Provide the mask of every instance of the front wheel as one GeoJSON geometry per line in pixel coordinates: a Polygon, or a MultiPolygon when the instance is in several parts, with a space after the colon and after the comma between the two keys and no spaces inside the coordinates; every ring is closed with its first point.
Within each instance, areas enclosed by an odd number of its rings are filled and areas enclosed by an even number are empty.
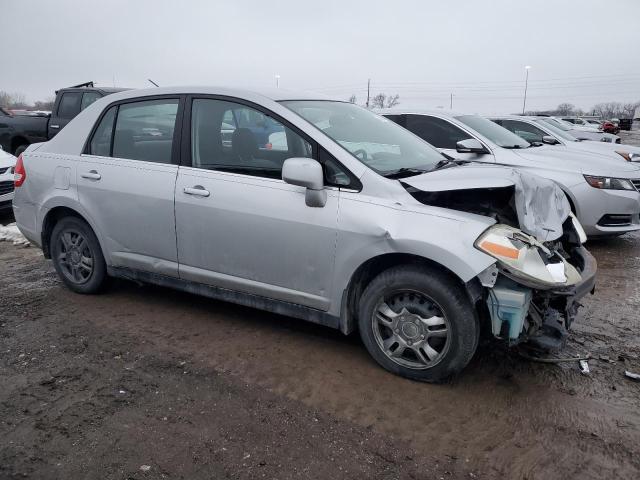
{"type": "Polygon", "coordinates": [[[415,266],[398,266],[384,271],[372,280],[363,293],[359,308],[359,329],[364,344],[371,355],[381,366],[391,372],[410,379],[428,382],[441,382],[459,372],[468,364],[476,350],[479,336],[479,326],[476,313],[463,287],[446,274],[434,268],[415,266]]]}
{"type": "Polygon", "coordinates": [[[108,280],[105,261],[97,238],[89,225],[81,219],[74,217],[65,217],[54,226],[50,240],[51,257],[58,275],[68,288],[75,292],[88,294],[100,291],[105,285],[108,280]]]}

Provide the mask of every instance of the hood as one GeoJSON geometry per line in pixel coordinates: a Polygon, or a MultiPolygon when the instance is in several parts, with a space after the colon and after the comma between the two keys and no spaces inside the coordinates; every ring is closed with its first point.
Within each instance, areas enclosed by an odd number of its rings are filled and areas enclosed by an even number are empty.
{"type": "Polygon", "coordinates": [[[553,182],[544,178],[507,167],[473,164],[462,165],[462,166],[446,168],[437,171],[403,179],[402,183],[410,194],[417,200],[424,204],[469,212],[492,217],[499,222],[519,228],[542,242],[555,240],[561,237],[563,232],[563,224],[571,212],[569,203],[563,191],[553,182]]]}
{"type": "Polygon", "coordinates": [[[16,163],[16,157],[0,149],[0,168],[8,167],[10,166],[14,166],[16,163]]]}
{"type": "Polygon", "coordinates": [[[597,153],[612,155],[618,160],[624,160],[620,155],[615,152],[619,151],[636,154],[640,155],[640,147],[626,144],[618,144],[607,142],[582,141],[580,142],[567,142],[567,146],[576,149],[597,153]]]}
{"type": "Polygon", "coordinates": [[[541,166],[557,169],[580,172],[584,174],[602,176],[611,176],[625,178],[633,178],[640,177],[640,166],[635,163],[621,161],[609,155],[584,150],[580,151],[565,149],[559,149],[552,146],[541,146],[520,150],[510,150],[514,153],[541,166]]]}

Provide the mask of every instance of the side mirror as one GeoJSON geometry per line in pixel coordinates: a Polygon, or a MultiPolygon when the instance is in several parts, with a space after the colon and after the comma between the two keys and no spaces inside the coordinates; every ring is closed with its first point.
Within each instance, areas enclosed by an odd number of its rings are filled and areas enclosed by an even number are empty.
{"type": "Polygon", "coordinates": [[[544,144],[555,145],[561,143],[556,138],[550,135],[546,135],[542,137],[542,141],[544,144]]]}
{"type": "Polygon", "coordinates": [[[324,186],[324,176],[322,167],[318,161],[308,158],[290,158],[284,161],[282,172],[282,180],[289,184],[306,187],[305,200],[306,205],[310,207],[324,207],[327,200],[327,195],[324,186]]]}
{"type": "Polygon", "coordinates": [[[459,153],[470,153],[483,154],[488,153],[482,143],[476,139],[471,138],[460,141],[456,143],[456,151],[459,153]]]}

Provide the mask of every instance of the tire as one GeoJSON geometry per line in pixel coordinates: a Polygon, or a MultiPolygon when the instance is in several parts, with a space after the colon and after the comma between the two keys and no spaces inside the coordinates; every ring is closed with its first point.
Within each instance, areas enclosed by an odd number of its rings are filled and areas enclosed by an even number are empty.
{"type": "Polygon", "coordinates": [[[27,144],[22,144],[24,145],[19,145],[16,149],[14,153],[14,156],[17,157],[25,151],[29,145],[27,144]]]}
{"type": "Polygon", "coordinates": [[[76,217],[64,217],[55,224],[50,237],[50,245],[51,257],[58,276],[69,289],[77,293],[90,294],[100,292],[106,285],[108,279],[106,265],[102,251],[98,241],[90,226],[84,221],[76,217]]]}
{"type": "Polygon", "coordinates": [[[386,370],[409,379],[427,382],[443,382],[459,372],[469,363],[475,352],[479,341],[479,321],[475,310],[463,287],[445,273],[434,268],[419,266],[397,266],[384,271],[374,278],[366,288],[360,300],[358,320],[361,338],[371,356],[386,370]]]}

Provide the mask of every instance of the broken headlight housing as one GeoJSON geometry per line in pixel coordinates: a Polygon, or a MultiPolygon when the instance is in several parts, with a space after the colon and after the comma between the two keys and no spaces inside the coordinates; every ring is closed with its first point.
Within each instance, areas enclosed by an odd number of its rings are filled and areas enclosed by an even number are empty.
{"type": "Polygon", "coordinates": [[[551,288],[555,286],[566,286],[576,284],[582,279],[580,274],[557,250],[551,250],[531,236],[516,228],[507,225],[497,224],[485,231],[475,242],[475,247],[498,260],[498,265],[503,274],[524,285],[534,288],[551,288]]]}

